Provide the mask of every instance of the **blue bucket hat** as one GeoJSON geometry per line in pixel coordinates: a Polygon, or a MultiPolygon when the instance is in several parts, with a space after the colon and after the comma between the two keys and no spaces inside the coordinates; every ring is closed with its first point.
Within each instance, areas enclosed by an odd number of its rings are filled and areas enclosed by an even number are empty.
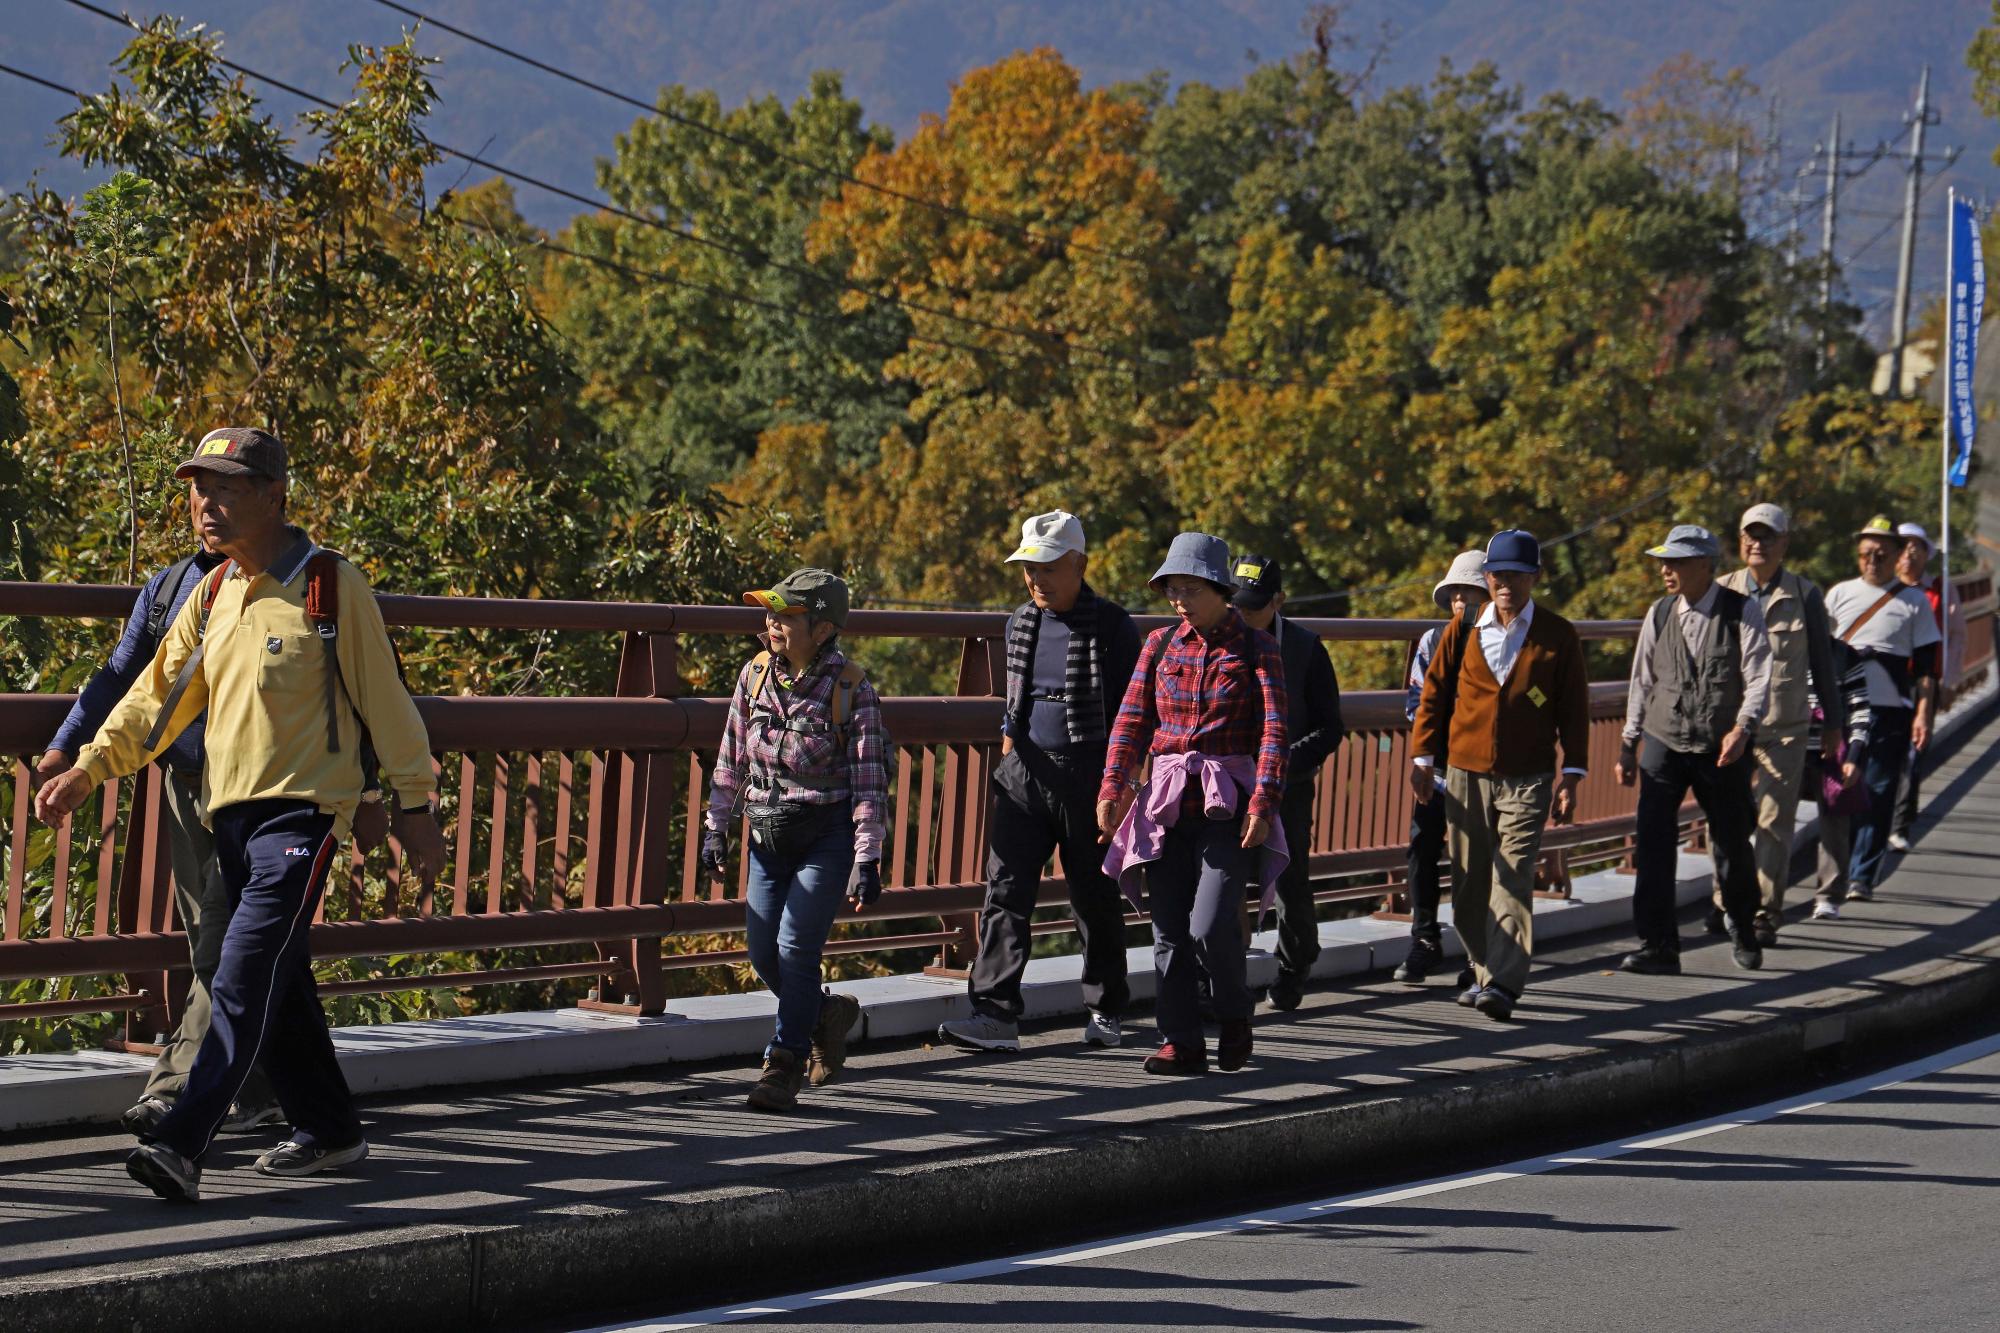
{"type": "Polygon", "coordinates": [[[1720,544],[1713,534],[1701,526],[1692,524],[1681,524],[1672,528],[1663,544],[1647,549],[1645,554],[1650,557],[1664,560],[1698,558],[1718,559],[1720,555],[1720,544]]]}
{"type": "Polygon", "coordinates": [[[1235,582],[1231,572],[1231,556],[1226,542],[1216,536],[1195,532],[1183,532],[1174,538],[1164,562],[1148,582],[1158,592],[1164,579],[1174,575],[1184,575],[1203,579],[1215,585],[1228,597],[1235,593],[1235,582]]]}
{"type": "Polygon", "coordinates": [[[1519,529],[1507,529],[1498,533],[1489,541],[1483,564],[1483,572],[1537,572],[1541,569],[1538,540],[1530,533],[1519,529]]]}

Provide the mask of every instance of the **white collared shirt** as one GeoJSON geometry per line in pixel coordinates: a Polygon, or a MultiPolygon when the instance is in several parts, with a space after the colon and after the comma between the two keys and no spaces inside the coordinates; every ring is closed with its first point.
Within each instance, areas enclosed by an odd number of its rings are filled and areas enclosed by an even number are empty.
{"type": "Polygon", "coordinates": [[[1519,656],[1533,619],[1534,603],[1531,598],[1511,625],[1503,625],[1499,622],[1494,605],[1489,601],[1476,622],[1482,653],[1497,682],[1504,687],[1519,656]]]}

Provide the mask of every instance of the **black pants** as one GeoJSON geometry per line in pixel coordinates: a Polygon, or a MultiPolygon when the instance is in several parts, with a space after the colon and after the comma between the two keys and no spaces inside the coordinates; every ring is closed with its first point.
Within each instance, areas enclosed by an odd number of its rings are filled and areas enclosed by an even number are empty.
{"type": "Polygon", "coordinates": [[[1242,934],[1242,908],[1258,863],[1259,850],[1241,847],[1243,815],[1211,820],[1196,813],[1186,813],[1166,832],[1159,860],[1146,866],[1149,909],[1155,931],[1156,1023],[1166,1041],[1198,1048],[1204,1040],[1199,998],[1200,977],[1205,972],[1211,984],[1217,1019],[1224,1023],[1249,1020],[1254,1003],[1246,984],[1245,946],[1242,934]]]}
{"type": "Polygon", "coordinates": [[[1749,751],[1733,765],[1717,767],[1717,751],[1681,752],[1648,734],[1644,739],[1640,768],[1635,854],[1636,872],[1633,906],[1635,929],[1643,945],[1679,952],[1677,903],[1678,809],[1691,790],[1706,819],[1716,875],[1722,889],[1724,909],[1735,930],[1746,939],[1753,934],[1760,893],[1751,844],[1756,819],[1750,784],[1751,757],[1749,751]]]}
{"type": "Polygon", "coordinates": [[[1001,758],[989,794],[988,890],[980,921],[978,954],[970,974],[969,991],[974,1010],[1007,1021],[1018,1021],[1024,1008],[1020,984],[1032,951],[1031,921],[1044,871],[1052,852],[1059,849],[1083,954],[1082,992],[1085,1004],[1097,1011],[1116,1015],[1129,1002],[1125,946],[1125,900],[1102,866],[1105,848],[1096,841],[1095,798],[1104,763],[1101,747],[1056,756],[1023,744],[1001,758]]]}
{"type": "Polygon", "coordinates": [[[1890,832],[1907,839],[1914,827],[1921,802],[1920,784],[1921,778],[1920,769],[1923,756],[1913,751],[1906,754],[1907,761],[1900,779],[1890,832]]]}
{"type": "Polygon", "coordinates": [[[1434,947],[1441,947],[1439,917],[1441,865],[1447,833],[1446,804],[1442,790],[1433,792],[1431,801],[1414,805],[1409,829],[1408,876],[1412,941],[1421,940],[1434,947]]]}
{"type": "Polygon", "coordinates": [[[1302,976],[1308,972],[1321,951],[1310,867],[1310,841],[1316,781],[1308,780],[1288,786],[1279,813],[1290,857],[1277,885],[1277,960],[1281,971],[1302,976]]]}
{"type": "Polygon", "coordinates": [[[230,913],[212,986],[210,1023],[184,1088],[151,1137],[198,1161],[255,1065],[262,1063],[298,1142],[344,1148],[361,1136],[349,1090],[341,1074],[311,971],[308,933],[335,849],[334,818],[305,801],[270,799],[235,804],[212,812],[211,820],[230,913]]]}

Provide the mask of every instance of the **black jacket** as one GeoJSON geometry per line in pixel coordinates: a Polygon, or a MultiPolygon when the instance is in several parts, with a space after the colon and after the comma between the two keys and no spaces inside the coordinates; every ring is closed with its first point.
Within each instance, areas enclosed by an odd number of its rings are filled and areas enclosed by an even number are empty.
{"type": "Polygon", "coordinates": [[[1283,658],[1289,706],[1288,731],[1290,742],[1287,783],[1312,781],[1327,758],[1332,755],[1346,734],[1341,716],[1337,675],[1318,635],[1283,617],[1279,620],[1281,653],[1283,658]]]}

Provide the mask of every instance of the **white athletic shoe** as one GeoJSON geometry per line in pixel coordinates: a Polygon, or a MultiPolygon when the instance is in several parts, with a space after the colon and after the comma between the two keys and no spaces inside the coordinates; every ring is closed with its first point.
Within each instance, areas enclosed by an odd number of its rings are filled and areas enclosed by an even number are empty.
{"type": "Polygon", "coordinates": [[[1886,841],[1889,849],[1898,852],[1909,852],[1911,845],[1907,837],[1900,833],[1891,833],[1886,841]]]}
{"type": "Polygon", "coordinates": [[[1829,900],[1819,899],[1815,903],[1811,916],[1812,920],[1837,920],[1841,916],[1838,906],[1829,900]]]}
{"type": "Polygon", "coordinates": [[[1118,1017],[1090,1009],[1083,1031],[1083,1039],[1088,1046],[1114,1048],[1122,1045],[1122,1024],[1118,1017]]]}

